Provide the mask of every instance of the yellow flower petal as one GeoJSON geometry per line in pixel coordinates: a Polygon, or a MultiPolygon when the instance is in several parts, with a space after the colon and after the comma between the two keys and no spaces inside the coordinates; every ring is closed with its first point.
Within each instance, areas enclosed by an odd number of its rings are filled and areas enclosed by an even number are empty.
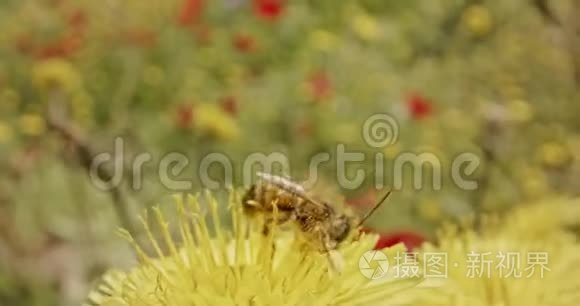
{"type": "Polygon", "coordinates": [[[533,117],[533,110],[531,106],[527,101],[521,100],[514,100],[510,102],[509,101],[507,107],[512,119],[515,121],[524,123],[525,122],[529,122],[533,117]]]}
{"type": "Polygon", "coordinates": [[[81,76],[74,66],[68,61],[61,59],[49,59],[35,64],[32,69],[32,82],[39,90],[49,90],[58,89],[63,91],[66,93],[70,93],[79,88],[81,84],[81,76]]]}
{"type": "Polygon", "coordinates": [[[419,203],[417,208],[419,216],[429,221],[438,221],[442,219],[443,218],[443,214],[442,210],[440,206],[436,201],[430,200],[424,200],[419,203]]]}
{"type": "MultiPolygon", "coordinates": [[[[149,227],[150,222],[145,215],[142,219],[150,245],[146,247],[156,253],[155,259],[146,254],[145,248],[126,232],[122,232],[133,246],[140,260],[140,265],[128,272],[111,271],[105,275],[104,282],[88,296],[92,304],[101,306],[208,305],[376,305],[408,299],[420,279],[387,275],[382,280],[369,280],[360,273],[359,260],[365,252],[373,248],[377,236],[362,236],[359,240],[347,242],[339,251],[345,262],[344,270],[339,274],[331,272],[327,257],[307,247],[301,239],[295,239],[293,232],[275,228],[268,236],[262,233],[262,223],[246,218],[238,204],[239,195],[233,194],[228,203],[219,202],[210,195],[203,198],[207,205],[202,209],[201,198],[176,196],[177,217],[175,231],[171,231],[168,222],[158,208],[154,210],[154,217],[161,231],[160,239],[155,238],[149,227]],[[232,230],[221,227],[219,207],[224,209],[229,206],[225,215],[231,218],[232,230]],[[178,233],[179,238],[171,237],[173,232],[178,233]],[[205,218],[204,211],[210,215],[205,218]]],[[[394,252],[401,249],[393,248],[382,251],[387,260],[394,258],[394,252]]]]}
{"type": "Polygon", "coordinates": [[[336,48],[338,44],[338,38],[332,33],[328,31],[319,29],[320,30],[315,30],[310,33],[309,37],[310,45],[315,49],[323,51],[330,51],[336,48]]]}
{"type": "Polygon", "coordinates": [[[575,237],[565,230],[564,216],[569,216],[567,221],[573,221],[577,226],[580,219],[579,201],[556,201],[532,205],[516,209],[503,218],[492,216],[482,218],[479,227],[475,228],[473,223],[467,223],[462,227],[448,225],[443,229],[437,245],[426,244],[420,254],[424,265],[430,265],[425,259],[436,254],[445,254],[445,262],[447,269],[447,276],[439,279],[438,286],[420,293],[420,302],[416,305],[459,305],[473,305],[490,306],[494,305],[533,306],[555,305],[568,306],[579,305],[580,297],[576,289],[580,284],[580,244],[576,243],[575,237]],[[536,260],[541,256],[542,261],[536,260]]]}
{"type": "Polygon", "coordinates": [[[200,104],[195,109],[195,128],[202,132],[220,140],[231,141],[237,140],[240,135],[240,130],[236,121],[230,115],[226,113],[217,106],[212,104],[200,104]]]}
{"type": "Polygon", "coordinates": [[[380,36],[380,29],[376,19],[371,16],[367,14],[356,14],[352,19],[352,27],[356,34],[361,38],[365,40],[372,41],[377,40],[380,36]]]}
{"type": "Polygon", "coordinates": [[[472,5],[465,10],[462,17],[462,22],[466,29],[476,36],[482,36],[488,34],[491,30],[493,26],[492,18],[488,8],[482,5],[472,5]]]}
{"type": "Polygon", "coordinates": [[[43,134],[46,130],[45,120],[42,116],[35,114],[25,114],[20,116],[19,120],[19,124],[21,132],[26,135],[33,136],[38,136],[43,134]]]}
{"type": "Polygon", "coordinates": [[[559,167],[565,165],[569,160],[570,162],[571,155],[569,151],[563,144],[556,142],[548,142],[543,144],[540,148],[538,153],[540,158],[543,163],[549,166],[555,167],[559,167]]]}

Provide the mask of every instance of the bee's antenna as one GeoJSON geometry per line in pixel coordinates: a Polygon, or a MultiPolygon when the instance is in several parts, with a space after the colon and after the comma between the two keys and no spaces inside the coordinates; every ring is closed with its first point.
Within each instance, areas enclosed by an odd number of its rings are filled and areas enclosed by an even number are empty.
{"type": "Polygon", "coordinates": [[[387,198],[391,195],[392,191],[393,190],[389,190],[374,206],[361,220],[358,224],[357,227],[357,228],[361,226],[370,216],[372,216],[375,211],[380,207],[382,203],[384,203],[387,198]]]}

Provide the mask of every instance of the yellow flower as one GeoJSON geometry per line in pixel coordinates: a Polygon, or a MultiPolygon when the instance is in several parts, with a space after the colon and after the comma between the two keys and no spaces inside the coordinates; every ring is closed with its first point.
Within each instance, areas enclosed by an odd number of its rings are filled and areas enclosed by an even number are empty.
{"type": "Polygon", "coordinates": [[[442,231],[437,245],[428,244],[422,249],[420,258],[429,258],[430,254],[446,254],[447,278],[430,279],[431,283],[438,285],[433,291],[420,293],[420,305],[470,305],[487,306],[506,305],[539,306],[550,305],[571,306],[580,304],[580,295],[577,290],[580,285],[580,246],[573,235],[563,228],[568,222],[577,224],[580,219],[579,201],[554,200],[556,201],[522,207],[510,213],[503,219],[492,217],[482,218],[480,226],[476,229],[472,223],[466,223],[463,227],[447,226],[442,231]]]}
{"type": "Polygon", "coordinates": [[[2,122],[0,122],[0,144],[5,143],[7,143],[11,141],[13,137],[13,132],[12,128],[8,125],[2,122]]]}
{"type": "Polygon", "coordinates": [[[433,200],[429,199],[425,199],[418,203],[417,209],[419,216],[426,220],[431,221],[440,221],[443,217],[443,213],[439,203],[433,200]]]}
{"type": "MultiPolygon", "coordinates": [[[[411,298],[419,279],[387,277],[379,281],[366,279],[361,273],[358,265],[361,255],[373,248],[377,236],[362,236],[359,240],[350,242],[339,251],[345,260],[344,268],[340,274],[332,272],[327,258],[318,252],[314,252],[293,236],[293,231],[286,231],[276,228],[267,235],[262,234],[262,224],[246,217],[239,206],[239,195],[233,192],[228,203],[218,203],[214,197],[207,195],[203,201],[208,206],[202,210],[199,197],[189,196],[185,199],[181,196],[176,196],[177,220],[176,232],[172,230],[159,208],[154,209],[156,222],[161,230],[161,241],[155,239],[146,218],[141,219],[151,246],[157,257],[153,258],[146,254],[142,245],[136,242],[130,234],[123,232],[134,248],[140,260],[140,264],[129,272],[111,271],[105,275],[103,284],[90,294],[89,299],[92,305],[107,306],[131,306],[168,305],[175,306],[198,305],[379,305],[402,302],[411,298]],[[229,204],[226,215],[230,217],[233,229],[228,230],[222,226],[218,207],[229,204]],[[207,211],[213,226],[209,226],[202,211],[207,211]],[[177,246],[176,239],[171,236],[173,232],[178,233],[181,247],[177,246]]],[[[388,249],[383,252],[389,253],[395,249],[388,249]]]]}
{"type": "Polygon", "coordinates": [[[533,110],[531,106],[527,101],[521,100],[515,100],[508,102],[507,108],[509,113],[514,121],[523,123],[528,122],[533,118],[533,110]]]}
{"type": "Polygon", "coordinates": [[[367,14],[356,14],[352,19],[352,27],[356,34],[361,38],[369,41],[373,41],[378,39],[380,35],[380,29],[379,25],[376,20],[371,16],[367,14]]]}
{"type": "Polygon", "coordinates": [[[386,158],[390,159],[394,159],[401,153],[402,149],[400,144],[399,143],[395,143],[387,146],[383,149],[386,158]]]}
{"type": "Polygon", "coordinates": [[[542,144],[539,150],[539,157],[541,161],[548,166],[557,167],[565,166],[564,165],[571,160],[571,155],[568,149],[562,144],[558,142],[549,142],[542,144]]]}
{"type": "Polygon", "coordinates": [[[58,89],[63,91],[66,93],[70,93],[81,87],[81,76],[74,66],[68,61],[61,59],[50,59],[37,63],[32,69],[32,82],[39,90],[49,90],[58,89]]]}
{"type": "MultiPolygon", "coordinates": [[[[558,237],[562,237],[568,234],[567,227],[572,227],[580,225],[580,201],[577,199],[570,199],[563,197],[554,197],[539,201],[535,203],[514,208],[508,216],[502,220],[501,226],[499,228],[501,232],[507,233],[512,236],[524,239],[537,240],[558,240],[558,237]]],[[[491,229],[497,225],[497,221],[492,221],[487,227],[491,229]]]]}
{"type": "Polygon", "coordinates": [[[358,127],[354,124],[345,122],[346,123],[339,123],[334,126],[334,139],[339,142],[342,143],[354,143],[359,135],[358,127]]]}
{"type": "Polygon", "coordinates": [[[38,136],[43,134],[46,130],[46,126],[45,121],[43,117],[37,114],[22,114],[19,119],[19,124],[21,132],[26,135],[31,136],[38,136]]]}
{"type": "Polygon", "coordinates": [[[194,119],[195,128],[205,134],[207,134],[220,140],[231,141],[237,140],[240,136],[240,130],[236,121],[230,115],[226,113],[217,106],[213,104],[198,104],[195,109],[195,121],[194,119]]]}
{"type": "Polygon", "coordinates": [[[481,5],[473,5],[464,10],[462,18],[462,22],[465,28],[471,33],[476,36],[483,36],[489,33],[493,26],[493,23],[491,15],[489,11],[485,6],[481,5]]]}
{"type": "Polygon", "coordinates": [[[315,49],[323,51],[330,51],[336,48],[338,44],[338,39],[335,34],[325,30],[318,29],[311,32],[309,36],[309,40],[312,47],[315,49]]]}
{"type": "Polygon", "coordinates": [[[518,182],[520,188],[525,198],[531,200],[538,200],[550,195],[550,191],[551,191],[547,176],[544,172],[540,167],[531,167],[528,165],[523,164],[521,165],[513,165],[514,172],[516,176],[515,181],[518,182]]]}

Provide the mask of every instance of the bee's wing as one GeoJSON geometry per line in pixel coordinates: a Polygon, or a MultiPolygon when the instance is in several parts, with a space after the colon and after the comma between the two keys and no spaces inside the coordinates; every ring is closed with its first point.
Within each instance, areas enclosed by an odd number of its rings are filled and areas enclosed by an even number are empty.
{"type": "Polygon", "coordinates": [[[295,193],[299,194],[300,193],[305,193],[305,190],[303,186],[295,182],[289,178],[270,174],[261,172],[257,172],[256,175],[261,179],[267,182],[285,190],[295,193]]]}
{"type": "Polygon", "coordinates": [[[313,199],[306,191],[304,187],[300,184],[295,182],[289,178],[284,177],[270,174],[261,172],[257,172],[256,174],[258,177],[266,182],[271,184],[279,188],[309,201],[316,205],[322,207],[326,207],[317,200],[313,199]]]}
{"type": "Polygon", "coordinates": [[[343,203],[345,203],[345,199],[340,189],[334,184],[328,180],[323,178],[319,178],[309,189],[308,187],[307,193],[313,197],[317,197],[317,195],[324,195],[324,200],[330,205],[334,207],[342,210],[343,203]]]}

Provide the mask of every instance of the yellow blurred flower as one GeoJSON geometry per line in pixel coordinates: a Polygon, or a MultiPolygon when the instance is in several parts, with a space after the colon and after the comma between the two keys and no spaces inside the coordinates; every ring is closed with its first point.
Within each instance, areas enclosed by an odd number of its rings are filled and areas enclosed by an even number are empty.
{"type": "Polygon", "coordinates": [[[540,169],[530,168],[522,169],[518,175],[520,182],[520,186],[525,197],[530,200],[536,200],[549,195],[550,189],[547,178],[543,171],[540,169]]]}
{"type": "Polygon", "coordinates": [[[361,38],[365,40],[372,41],[377,40],[380,36],[380,28],[378,23],[375,18],[369,15],[364,13],[360,13],[352,17],[352,23],[351,25],[355,33],[361,38]]]}
{"type": "Polygon", "coordinates": [[[237,122],[233,117],[214,104],[203,103],[196,106],[194,112],[195,116],[194,123],[194,128],[202,133],[207,134],[220,140],[229,141],[236,141],[240,136],[241,132],[237,122]]]}
{"type": "Polygon", "coordinates": [[[45,133],[46,129],[45,119],[41,115],[35,114],[24,114],[19,117],[19,126],[22,133],[29,136],[39,136],[45,133]]]}
{"type": "Polygon", "coordinates": [[[81,86],[82,80],[81,76],[72,63],[62,59],[49,59],[35,64],[32,69],[32,82],[39,90],[52,90],[56,89],[64,91],[66,93],[70,93],[76,90],[81,86]]]}
{"type": "MultiPolygon", "coordinates": [[[[173,231],[160,209],[154,209],[156,227],[161,229],[161,241],[155,239],[147,219],[141,219],[151,246],[156,254],[156,259],[147,255],[142,244],[137,243],[129,233],[123,232],[135,250],[140,260],[140,265],[128,272],[112,271],[105,275],[103,284],[90,294],[91,305],[106,306],[118,305],[127,306],[147,306],[168,305],[175,306],[198,305],[380,305],[408,301],[420,279],[388,276],[377,280],[370,280],[363,276],[359,269],[359,260],[365,252],[372,249],[378,237],[374,235],[363,235],[359,240],[347,242],[337,253],[344,259],[344,268],[341,273],[332,273],[327,256],[313,251],[293,235],[293,231],[285,231],[275,227],[268,236],[262,233],[263,223],[247,218],[243,213],[239,204],[239,195],[234,195],[228,201],[219,203],[213,196],[207,196],[203,199],[208,207],[202,209],[198,197],[190,196],[185,199],[181,196],[176,196],[177,226],[173,231]],[[223,214],[218,211],[218,207],[223,208],[226,218],[231,218],[232,231],[221,226],[223,214]],[[208,213],[212,226],[208,225],[204,211],[208,213]],[[172,233],[178,233],[179,239],[172,238],[172,233]]],[[[381,251],[389,258],[401,249],[397,247],[381,251]]]]}
{"type": "Polygon", "coordinates": [[[311,32],[309,36],[309,40],[310,44],[314,49],[324,51],[330,51],[336,48],[338,44],[338,39],[335,34],[325,30],[319,29],[311,32]]]}
{"type": "MultiPolygon", "coordinates": [[[[504,305],[541,306],[550,305],[571,306],[580,304],[580,295],[577,290],[580,285],[580,246],[573,235],[565,230],[564,216],[573,216],[575,222],[580,221],[580,209],[577,201],[555,201],[525,206],[514,210],[504,218],[492,217],[483,217],[477,229],[473,223],[467,223],[462,227],[447,225],[440,234],[437,244],[425,244],[418,258],[427,259],[433,254],[445,254],[446,277],[428,279],[436,288],[422,292],[419,305],[461,306],[466,305],[489,306],[504,305]]],[[[425,260],[423,264],[430,264],[425,260]]]]}
{"type": "MultiPolygon", "coordinates": [[[[573,239],[574,234],[568,232],[570,228],[580,225],[580,200],[567,198],[562,196],[554,196],[541,200],[534,199],[532,203],[514,207],[507,216],[502,219],[498,229],[513,236],[521,239],[558,241],[558,239],[571,235],[573,239]]],[[[487,224],[488,230],[497,226],[497,220],[491,220],[495,223],[487,224]]]]}
{"type": "Polygon", "coordinates": [[[491,14],[486,6],[480,5],[472,5],[466,9],[463,13],[462,18],[462,23],[465,28],[471,33],[476,36],[483,36],[489,33],[493,26],[493,22],[491,14]]]}
{"type": "Polygon", "coordinates": [[[401,153],[402,149],[400,144],[398,143],[393,143],[395,144],[391,144],[385,147],[383,151],[385,155],[385,157],[389,159],[393,159],[395,158],[401,153]]]}
{"type": "Polygon", "coordinates": [[[1,122],[0,123],[0,144],[5,143],[7,143],[11,141],[13,137],[13,131],[12,127],[5,123],[1,122]]]}
{"type": "Polygon", "coordinates": [[[444,216],[441,208],[438,202],[430,199],[424,199],[418,203],[417,210],[419,216],[424,219],[428,221],[437,221],[441,220],[444,216]]]}
{"type": "Polygon", "coordinates": [[[359,128],[356,124],[352,123],[344,122],[346,123],[339,123],[335,125],[333,129],[334,131],[334,138],[337,142],[344,143],[353,143],[357,140],[360,135],[359,128]]]}
{"type": "Polygon", "coordinates": [[[522,100],[513,100],[507,103],[507,108],[509,113],[512,120],[522,123],[528,122],[532,120],[534,114],[532,106],[526,101],[522,100]]]}
{"type": "Polygon", "coordinates": [[[567,147],[562,144],[558,142],[547,142],[540,146],[538,154],[540,159],[545,165],[553,167],[561,167],[568,163],[571,159],[571,154],[567,147]]]}

